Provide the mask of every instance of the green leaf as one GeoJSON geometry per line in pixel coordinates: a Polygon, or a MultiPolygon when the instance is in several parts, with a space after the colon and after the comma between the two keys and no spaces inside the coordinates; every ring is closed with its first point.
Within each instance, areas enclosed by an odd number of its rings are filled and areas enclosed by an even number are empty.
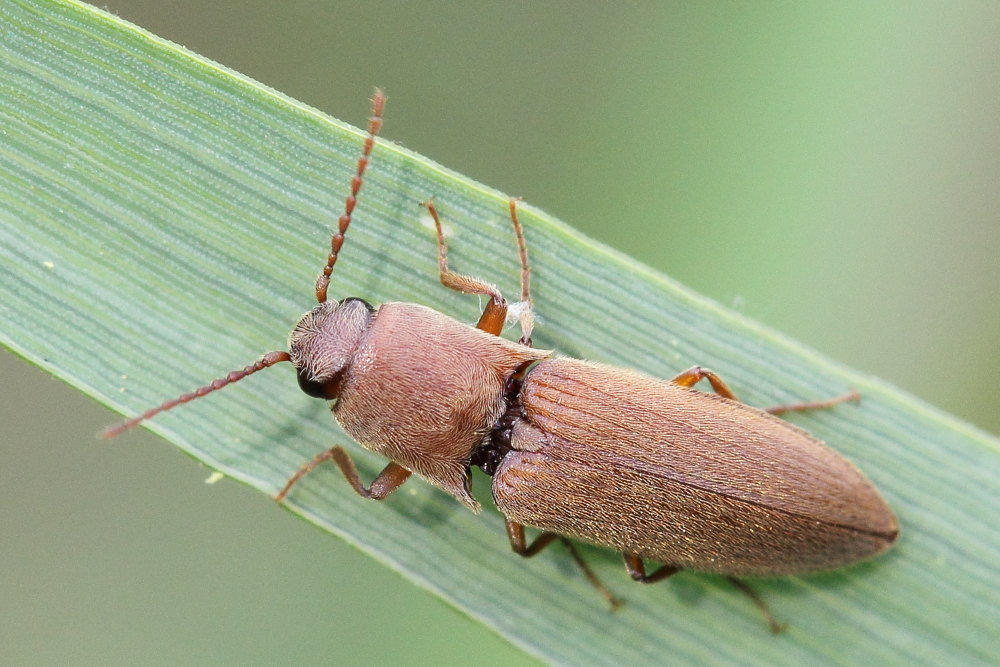
{"type": "MultiPolygon", "coordinates": [[[[850,371],[695,294],[526,205],[522,209],[533,265],[539,345],[571,355],[634,367],[666,378],[695,362],[716,369],[745,400],[758,405],[834,395],[853,385],[865,395],[862,404],[792,418],[858,463],[898,512],[904,533],[893,551],[871,562],[820,576],[754,582],[788,630],[773,638],[750,603],[722,578],[686,573],[661,586],[632,586],[615,554],[584,548],[598,575],[628,602],[614,615],[558,549],[526,562],[508,552],[501,515],[490,509],[477,516],[418,479],[383,504],[356,497],[333,467],[317,470],[296,488],[288,507],[423,585],[537,657],[572,664],[879,662],[985,662],[995,659],[1000,621],[998,497],[1000,449],[996,440],[868,376],[850,371]]],[[[343,203],[364,135],[359,131],[84,4],[11,0],[0,5],[0,246],[3,257],[0,340],[13,351],[128,416],[282,347],[287,330],[313,303],[312,286],[343,203]]],[[[437,281],[433,236],[418,204],[434,194],[450,229],[453,266],[495,281],[510,295],[517,294],[517,261],[504,196],[384,140],[376,146],[351,230],[330,289],[333,295],[420,302],[471,323],[478,316],[477,300],[447,291],[437,281]]],[[[344,437],[321,404],[300,394],[290,368],[279,367],[149,422],[149,427],[202,462],[271,495],[300,464],[344,437]]],[[[355,446],[350,449],[368,480],[385,462],[355,446]]],[[[488,478],[475,476],[476,493],[489,509],[488,478]]]]}

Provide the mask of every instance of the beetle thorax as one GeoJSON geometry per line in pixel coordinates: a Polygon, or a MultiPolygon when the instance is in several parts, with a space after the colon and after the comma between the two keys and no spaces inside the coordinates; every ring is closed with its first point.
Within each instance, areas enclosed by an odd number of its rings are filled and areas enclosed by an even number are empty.
{"type": "Polygon", "coordinates": [[[443,488],[471,508],[479,507],[469,492],[469,466],[474,452],[505,411],[504,381],[521,366],[549,355],[548,351],[529,348],[463,324],[439,312],[416,304],[393,302],[381,304],[335,386],[337,403],[332,408],[334,416],[349,435],[362,445],[443,488]]]}
{"type": "Polygon", "coordinates": [[[350,364],[357,348],[372,320],[372,307],[361,299],[348,298],[340,302],[324,302],[304,315],[294,327],[289,338],[289,349],[292,362],[298,370],[300,381],[325,385],[335,382],[350,364]]]}

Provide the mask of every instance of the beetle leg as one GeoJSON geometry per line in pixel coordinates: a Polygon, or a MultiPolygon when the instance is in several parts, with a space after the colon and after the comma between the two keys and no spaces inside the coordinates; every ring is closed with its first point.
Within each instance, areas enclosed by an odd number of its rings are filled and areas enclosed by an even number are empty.
{"type": "Polygon", "coordinates": [[[663,565],[655,572],[649,575],[646,574],[645,566],[642,559],[637,555],[624,552],[622,553],[627,571],[634,580],[641,583],[650,584],[669,577],[678,572],[681,568],[670,565],[663,565]]]}
{"type": "Polygon", "coordinates": [[[509,519],[505,519],[508,537],[513,551],[519,555],[526,558],[532,557],[541,551],[559,536],[555,533],[551,532],[543,532],[536,537],[530,546],[527,545],[523,524],[518,523],[509,519]]]}
{"type": "MultiPolygon", "coordinates": [[[[697,366],[695,366],[681,373],[671,380],[672,383],[687,387],[691,387],[703,378],[709,379],[713,389],[717,394],[733,400],[739,400],[717,374],[711,371],[697,366]]],[[[860,400],[860,395],[857,391],[853,390],[845,394],[830,399],[817,401],[784,404],[763,408],[765,412],[776,415],[788,412],[830,408],[844,402],[860,400]]]]}
{"type": "Polygon", "coordinates": [[[519,317],[519,321],[522,332],[520,343],[527,346],[532,347],[531,335],[534,323],[533,304],[530,293],[530,269],[524,232],[517,215],[517,205],[521,198],[512,198],[509,202],[510,215],[518,246],[521,269],[521,294],[522,310],[519,317]]]}
{"type": "Polygon", "coordinates": [[[621,601],[615,598],[586,563],[570,540],[553,532],[543,532],[536,537],[529,546],[526,541],[523,525],[506,518],[506,526],[509,540],[513,551],[522,557],[529,558],[537,554],[552,542],[557,539],[563,543],[576,563],[590,582],[605,598],[613,610],[621,606],[621,601]]]}
{"type": "Polygon", "coordinates": [[[798,411],[806,411],[816,409],[824,409],[829,408],[844,402],[853,401],[858,401],[861,397],[859,392],[853,390],[845,394],[826,400],[777,405],[765,408],[766,412],[776,415],[787,412],[798,411]]]}
{"type": "Polygon", "coordinates": [[[285,486],[274,498],[278,502],[282,502],[288,494],[293,486],[318,465],[328,460],[333,460],[340,469],[354,490],[361,496],[375,500],[382,500],[402,485],[412,472],[394,462],[390,462],[378,475],[368,488],[361,482],[357,469],[352,460],[345,450],[338,445],[320,454],[300,468],[288,481],[285,486]]]}
{"type": "Polygon", "coordinates": [[[721,396],[734,400],[739,400],[718,375],[711,371],[698,366],[694,366],[679,374],[671,380],[672,383],[686,387],[691,387],[704,378],[708,379],[714,391],[721,396]]]}
{"type": "Polygon", "coordinates": [[[448,288],[464,293],[488,296],[489,300],[477,324],[477,328],[499,336],[506,321],[508,307],[506,301],[496,286],[481,280],[453,272],[448,268],[447,257],[447,248],[439,215],[432,200],[423,203],[433,219],[436,229],[438,249],[438,260],[441,283],[448,288]]]}
{"type": "Polygon", "coordinates": [[[771,613],[768,607],[761,597],[747,584],[743,581],[734,577],[727,577],[731,583],[735,586],[742,592],[747,595],[764,616],[770,627],[772,634],[778,634],[785,628],[785,624],[778,622],[771,613]]]}
{"type": "MultiPolygon", "coordinates": [[[[669,565],[663,565],[655,572],[650,575],[646,575],[644,563],[639,556],[623,552],[626,568],[633,579],[639,582],[648,584],[653,583],[669,577],[678,572],[681,568],[669,565]]],[[[764,617],[773,633],[778,634],[784,629],[785,625],[778,622],[771,613],[766,603],[750,586],[743,581],[734,577],[726,577],[730,582],[743,593],[748,596],[764,617]]]]}

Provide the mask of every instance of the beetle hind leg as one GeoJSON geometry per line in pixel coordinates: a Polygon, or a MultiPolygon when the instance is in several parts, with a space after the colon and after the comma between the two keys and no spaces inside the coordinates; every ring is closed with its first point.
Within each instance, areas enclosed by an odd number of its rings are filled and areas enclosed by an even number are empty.
{"type": "MultiPolygon", "coordinates": [[[[643,560],[638,555],[623,552],[626,568],[633,579],[638,582],[646,584],[656,583],[681,571],[681,567],[665,564],[651,574],[647,574],[643,560]]],[[[767,622],[772,633],[777,634],[783,630],[785,625],[778,622],[773,616],[764,600],[745,582],[734,577],[726,577],[732,584],[749,598],[762,614],[767,622]]]]}
{"type": "MultiPolygon", "coordinates": [[[[674,377],[671,383],[686,387],[692,387],[702,379],[708,379],[714,391],[718,394],[728,399],[740,401],[718,375],[711,371],[698,366],[693,366],[674,377]]],[[[857,391],[853,390],[845,394],[824,400],[775,405],[762,410],[774,415],[778,415],[789,412],[827,409],[845,402],[860,400],[860,395],[857,391]]]]}
{"type": "Polygon", "coordinates": [[[841,403],[853,401],[859,401],[861,397],[859,392],[853,390],[847,393],[826,400],[775,405],[764,409],[767,412],[774,415],[779,415],[787,412],[800,411],[806,411],[820,409],[827,409],[835,406],[841,403]]]}
{"type": "Polygon", "coordinates": [[[589,581],[605,598],[613,611],[621,607],[621,602],[608,590],[581,556],[576,548],[569,539],[552,532],[542,532],[528,545],[526,539],[523,525],[506,518],[506,527],[512,550],[519,555],[526,558],[535,556],[555,540],[562,542],[573,559],[589,581]]]}
{"type": "Polygon", "coordinates": [[[727,577],[728,580],[738,589],[750,598],[753,603],[763,615],[769,626],[772,634],[778,634],[785,629],[786,624],[778,622],[772,614],[768,606],[756,591],[753,590],[746,582],[734,577],[727,577]]]}
{"type": "Polygon", "coordinates": [[[690,388],[703,379],[708,379],[714,391],[723,397],[738,401],[739,400],[720,377],[715,373],[699,366],[693,366],[674,377],[671,381],[671,383],[690,388]]]}

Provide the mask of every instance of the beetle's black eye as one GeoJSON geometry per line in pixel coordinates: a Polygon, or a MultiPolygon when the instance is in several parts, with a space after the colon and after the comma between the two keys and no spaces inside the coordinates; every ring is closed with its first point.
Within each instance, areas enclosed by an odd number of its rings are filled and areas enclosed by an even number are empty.
{"type": "Polygon", "coordinates": [[[302,391],[309,396],[316,398],[326,398],[326,393],[324,384],[308,379],[301,371],[297,375],[298,383],[302,391]]]}

